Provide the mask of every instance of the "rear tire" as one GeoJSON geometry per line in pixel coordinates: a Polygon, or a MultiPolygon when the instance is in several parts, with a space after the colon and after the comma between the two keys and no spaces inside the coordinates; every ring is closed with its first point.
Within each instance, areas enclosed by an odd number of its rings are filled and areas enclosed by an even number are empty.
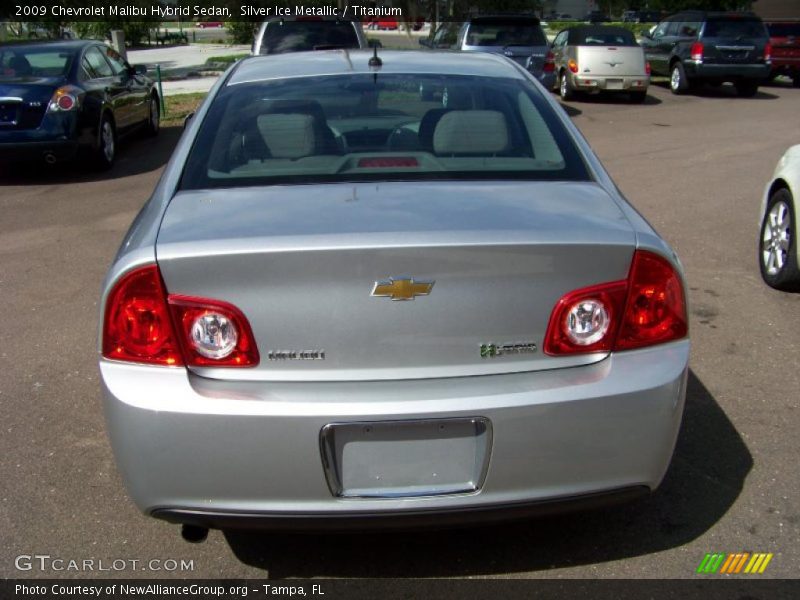
{"type": "Polygon", "coordinates": [[[797,255],[796,223],[792,196],[788,189],[783,188],[773,193],[768,202],[760,229],[759,248],[759,264],[762,278],[767,285],[776,289],[784,291],[800,291],[800,270],[798,270],[797,255]]]}
{"type": "Polygon", "coordinates": [[[94,165],[96,169],[101,171],[108,170],[113,166],[116,158],[116,150],[117,140],[116,131],[113,122],[108,114],[104,114],[101,120],[98,135],[98,146],[95,152],[94,161],[94,165]]]}
{"type": "Polygon", "coordinates": [[[148,120],[145,126],[145,132],[148,137],[153,137],[157,136],[160,130],[160,103],[158,97],[153,94],[150,99],[150,104],[148,116],[148,120]]]}
{"type": "Polygon", "coordinates": [[[562,71],[559,80],[559,94],[562,100],[567,101],[573,100],[575,97],[575,92],[570,83],[565,71],[562,71]]]}
{"type": "Polygon", "coordinates": [[[758,90],[758,82],[746,81],[740,81],[735,83],[735,87],[737,91],[737,94],[741,97],[751,97],[755,96],[758,90]]]}
{"type": "Polygon", "coordinates": [[[678,95],[683,94],[689,90],[690,85],[685,73],[682,63],[676,61],[670,69],[670,89],[672,93],[678,95]]]}
{"type": "Polygon", "coordinates": [[[798,88],[800,88],[800,70],[798,71],[794,71],[792,74],[793,87],[798,88]]]}

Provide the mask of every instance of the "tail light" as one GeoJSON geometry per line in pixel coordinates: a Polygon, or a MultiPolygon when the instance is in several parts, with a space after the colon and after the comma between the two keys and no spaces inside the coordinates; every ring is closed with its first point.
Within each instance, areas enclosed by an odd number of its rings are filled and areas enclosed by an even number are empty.
{"type": "Polygon", "coordinates": [[[671,264],[665,259],[653,253],[639,250],[635,253],[629,277],[629,288],[625,312],[616,343],[616,350],[632,349],[661,343],[685,337],[688,332],[685,297],[681,281],[671,264]]]}
{"type": "Polygon", "coordinates": [[[658,344],[685,337],[688,331],[685,300],[682,284],[675,270],[667,260],[651,252],[638,249],[634,255],[628,279],[580,289],[569,293],[559,300],[552,313],[545,338],[544,350],[546,354],[555,355],[626,350],[658,344]]]}
{"type": "Polygon", "coordinates": [[[177,295],[170,295],[168,301],[176,324],[179,330],[179,339],[188,366],[222,366],[235,367],[256,366],[260,360],[251,329],[245,316],[233,305],[215,300],[177,295]]]}
{"type": "Polygon", "coordinates": [[[645,71],[647,76],[651,75],[651,66],[649,62],[646,62],[645,67],[645,71]]]}
{"type": "Polygon", "coordinates": [[[107,298],[103,330],[102,352],[105,358],[133,362],[172,366],[180,366],[184,363],[177,340],[174,334],[166,299],[165,291],[158,269],[154,264],[130,272],[118,281],[107,298]]]}
{"type": "Polygon", "coordinates": [[[573,73],[578,73],[578,66],[574,59],[570,59],[568,62],[568,66],[569,70],[573,73]]]}
{"type": "Polygon", "coordinates": [[[623,313],[627,289],[627,281],[619,281],[580,289],[563,296],[552,312],[545,339],[544,352],[551,355],[612,351],[614,338],[623,313]]]}
{"type": "Polygon", "coordinates": [[[690,49],[690,56],[692,60],[697,61],[703,61],[703,56],[704,48],[702,42],[694,42],[690,49]]]}
{"type": "Polygon", "coordinates": [[[772,52],[772,47],[770,43],[765,44],[764,53],[764,62],[767,63],[771,62],[772,52]]]}
{"type": "Polygon", "coordinates": [[[83,90],[74,86],[69,85],[58,88],[54,93],[48,105],[48,112],[66,112],[75,111],[80,108],[80,102],[83,95],[83,90]]]}
{"type": "Polygon", "coordinates": [[[236,307],[221,301],[167,294],[157,266],[151,265],[133,270],[118,281],[107,298],[103,329],[102,353],[105,358],[130,362],[170,366],[219,366],[232,367],[253,366],[259,363],[259,356],[248,321],[236,307]]]}
{"type": "Polygon", "coordinates": [[[554,72],[555,68],[554,55],[552,51],[548,51],[543,65],[543,69],[542,69],[544,73],[550,73],[554,72]]]}

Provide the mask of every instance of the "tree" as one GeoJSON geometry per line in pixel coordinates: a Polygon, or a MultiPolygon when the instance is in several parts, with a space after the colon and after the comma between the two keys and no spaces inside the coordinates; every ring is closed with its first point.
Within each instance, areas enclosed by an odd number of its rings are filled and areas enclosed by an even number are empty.
{"type": "Polygon", "coordinates": [[[648,7],[654,9],[658,9],[670,12],[675,12],[683,10],[716,10],[723,11],[728,10],[749,9],[752,2],[749,0],[649,0],[648,7]]]}

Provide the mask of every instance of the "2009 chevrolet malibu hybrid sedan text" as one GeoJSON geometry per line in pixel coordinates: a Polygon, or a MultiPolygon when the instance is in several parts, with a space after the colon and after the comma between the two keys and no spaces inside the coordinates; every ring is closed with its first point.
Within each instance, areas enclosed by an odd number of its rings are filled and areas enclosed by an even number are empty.
{"type": "Polygon", "coordinates": [[[368,51],[338,50],[243,59],[223,76],[188,126],[153,195],[129,230],[104,284],[99,352],[107,421],[117,462],[132,498],[146,514],[199,528],[240,526],[289,527],[405,526],[431,519],[436,523],[513,516],[546,507],[631,496],[657,487],[670,462],[683,411],[689,349],[682,270],[672,250],[621,195],[577,130],[547,92],[520,66],[496,54],[385,52],[376,60],[368,51]],[[419,98],[420,84],[447,90],[448,106],[419,98]]]}

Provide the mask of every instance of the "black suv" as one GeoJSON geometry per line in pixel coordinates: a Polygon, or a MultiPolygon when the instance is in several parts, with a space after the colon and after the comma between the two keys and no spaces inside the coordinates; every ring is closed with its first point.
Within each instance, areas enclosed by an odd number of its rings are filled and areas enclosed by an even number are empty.
{"type": "Polygon", "coordinates": [[[676,94],[684,93],[694,85],[703,82],[714,84],[733,82],[739,95],[749,97],[756,94],[759,84],[765,81],[771,72],[769,34],[760,18],[751,13],[730,13],[695,11],[687,11],[672,16],[661,22],[651,33],[645,34],[642,43],[653,74],[669,76],[671,91],[676,94]]]}

